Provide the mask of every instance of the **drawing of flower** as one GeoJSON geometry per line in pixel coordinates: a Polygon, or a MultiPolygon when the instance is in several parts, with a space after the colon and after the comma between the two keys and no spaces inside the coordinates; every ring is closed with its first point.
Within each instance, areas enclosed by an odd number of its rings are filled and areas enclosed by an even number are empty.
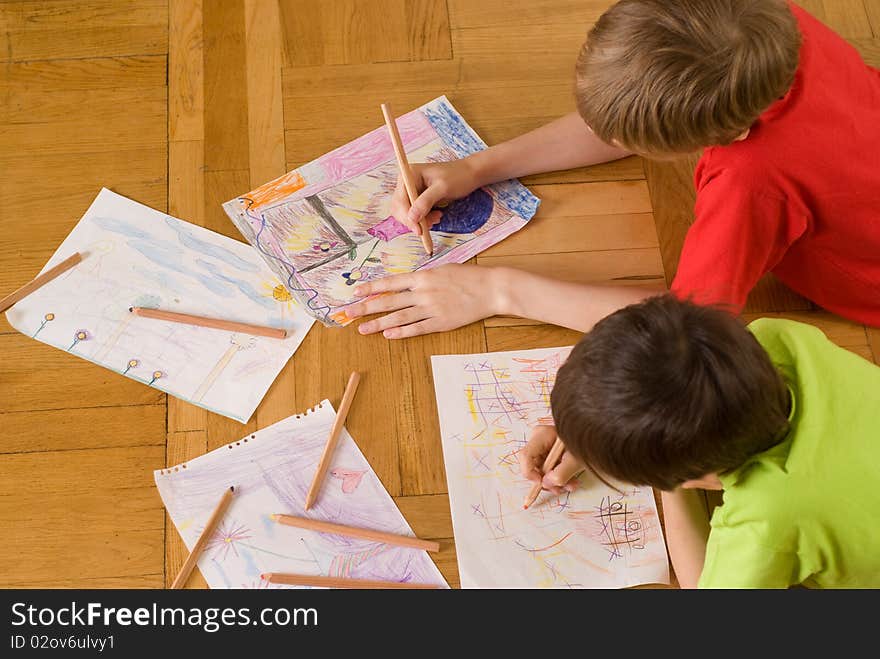
{"type": "Polygon", "coordinates": [[[123,371],[123,375],[127,374],[130,369],[135,368],[139,365],[139,360],[135,359],[130,359],[127,363],[125,370],[123,371]]]}
{"type": "Polygon", "coordinates": [[[68,349],[68,351],[72,350],[79,342],[89,340],[91,336],[88,330],[82,329],[78,329],[74,334],[74,339],[72,344],[68,349]]]}
{"type": "Polygon", "coordinates": [[[328,252],[333,248],[339,244],[338,241],[325,241],[327,240],[312,245],[313,251],[328,252]]]}
{"type": "Polygon", "coordinates": [[[160,370],[157,370],[152,373],[152,378],[149,383],[151,386],[156,380],[160,379],[166,375],[160,370]]]}
{"type": "Polygon", "coordinates": [[[353,285],[359,280],[363,277],[363,272],[360,268],[356,268],[351,271],[342,273],[342,277],[346,280],[346,285],[353,285]]]}
{"type": "Polygon", "coordinates": [[[214,559],[225,560],[231,551],[237,559],[239,555],[235,544],[251,537],[249,529],[243,525],[235,526],[233,522],[228,524],[222,524],[213,535],[208,544],[208,550],[216,550],[214,554],[214,559]]]}
{"type": "Polygon", "coordinates": [[[32,336],[32,337],[36,337],[44,327],[45,327],[47,323],[52,321],[55,317],[55,313],[46,313],[40,326],[32,336]]]}

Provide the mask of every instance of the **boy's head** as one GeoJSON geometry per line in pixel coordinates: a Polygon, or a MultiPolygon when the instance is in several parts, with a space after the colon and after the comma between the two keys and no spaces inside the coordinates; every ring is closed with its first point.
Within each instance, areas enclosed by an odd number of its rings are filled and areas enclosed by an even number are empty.
{"type": "Polygon", "coordinates": [[[757,340],[737,319],[720,309],[699,306],[664,295],[622,309],[599,322],[574,348],[559,371],[551,396],[551,407],[558,434],[569,451],[594,471],[629,483],[671,490],[687,481],[737,468],[750,457],[776,444],[788,428],[789,396],[786,384],[757,340]]]}
{"type": "Polygon", "coordinates": [[[708,146],[728,144],[747,132],[758,116],[791,87],[798,64],[800,35],[796,20],[784,0],[621,0],[602,15],[589,34],[577,61],[576,98],[581,116],[599,138],[645,155],[690,153],[708,146]]]}

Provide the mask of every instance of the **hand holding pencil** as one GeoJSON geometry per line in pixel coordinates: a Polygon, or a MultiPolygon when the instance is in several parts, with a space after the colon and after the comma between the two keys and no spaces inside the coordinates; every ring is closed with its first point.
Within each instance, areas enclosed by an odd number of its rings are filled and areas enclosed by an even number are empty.
{"type": "Polygon", "coordinates": [[[539,425],[533,429],[528,443],[518,454],[522,474],[535,484],[524,500],[524,508],[528,508],[540,494],[542,489],[547,489],[555,494],[576,489],[577,485],[575,478],[585,467],[569,453],[565,452],[565,446],[557,435],[555,426],[547,425],[539,425]]]}

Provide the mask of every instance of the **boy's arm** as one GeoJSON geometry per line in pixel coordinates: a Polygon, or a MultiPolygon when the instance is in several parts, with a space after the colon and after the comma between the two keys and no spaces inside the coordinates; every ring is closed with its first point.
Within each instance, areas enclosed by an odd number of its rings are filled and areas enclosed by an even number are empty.
{"type": "Polygon", "coordinates": [[[661,491],[661,496],[667,545],[673,567],[681,588],[696,588],[704,565],[710,527],[708,513],[702,491],[678,488],[671,492],[661,491]]]}
{"type": "Polygon", "coordinates": [[[628,151],[610,145],[597,138],[577,112],[572,112],[527,133],[469,156],[477,174],[478,186],[537,173],[562,170],[602,163],[632,155],[628,151]]]}
{"type": "Polygon", "coordinates": [[[452,264],[431,270],[392,276],[360,285],[356,290],[357,295],[364,297],[386,293],[350,306],[345,310],[351,319],[377,313],[385,315],[361,324],[358,329],[363,335],[382,331],[386,338],[403,338],[434,332],[450,330],[493,315],[511,315],[537,320],[585,332],[601,319],[618,309],[662,292],[659,288],[581,284],[557,280],[510,268],[452,264]]]}

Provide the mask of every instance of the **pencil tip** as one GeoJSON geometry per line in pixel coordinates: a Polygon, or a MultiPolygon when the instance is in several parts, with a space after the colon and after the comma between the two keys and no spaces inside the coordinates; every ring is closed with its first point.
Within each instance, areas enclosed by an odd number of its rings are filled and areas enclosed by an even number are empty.
{"type": "Polygon", "coordinates": [[[234,486],[230,486],[230,488],[229,488],[231,492],[234,492],[235,489],[234,486]]]}
{"type": "Polygon", "coordinates": [[[279,516],[278,514],[271,514],[269,517],[271,520],[276,521],[278,520],[279,516]]]}
{"type": "Polygon", "coordinates": [[[134,308],[133,307],[129,307],[129,312],[133,312],[134,308]]]}

